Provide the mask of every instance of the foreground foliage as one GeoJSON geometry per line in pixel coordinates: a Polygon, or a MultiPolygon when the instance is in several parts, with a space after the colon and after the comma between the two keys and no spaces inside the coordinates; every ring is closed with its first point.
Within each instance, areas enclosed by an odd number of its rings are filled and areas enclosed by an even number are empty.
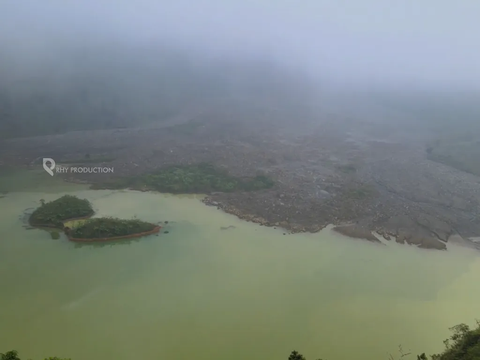
{"type": "Polygon", "coordinates": [[[56,227],[62,229],[63,227],[63,222],[70,219],[91,216],[94,212],[92,207],[89,201],[85,199],[79,199],[78,197],[70,195],[66,195],[45,204],[42,200],[42,205],[33,212],[30,218],[30,224],[34,226],[45,226],[56,227]]]}
{"type": "MultiPolygon", "coordinates": [[[[437,360],[480,360],[480,323],[478,320],[476,329],[470,329],[466,324],[460,324],[449,329],[452,331],[452,336],[448,339],[444,341],[446,348],[443,353],[432,356],[432,359],[437,360]]],[[[424,360],[420,355],[419,360],[424,360]]]]}
{"type": "MultiPolygon", "coordinates": [[[[429,356],[433,360],[480,360],[480,323],[478,320],[476,329],[470,329],[467,325],[463,324],[457,325],[451,328],[452,334],[450,338],[444,341],[445,349],[442,353],[429,356]]],[[[0,360],[20,360],[16,351],[11,351],[4,354],[0,354],[0,360]]],[[[303,355],[296,351],[292,351],[287,360],[307,360],[303,355]]],[[[417,360],[428,360],[429,357],[425,353],[416,356],[417,360]]],[[[400,358],[410,359],[414,357],[408,354],[401,354],[400,358]]],[[[53,357],[44,360],[70,360],[53,357]]],[[[394,357],[390,355],[390,359],[394,359],[394,357]]]]}
{"type": "Polygon", "coordinates": [[[225,171],[205,162],[200,164],[176,166],[169,166],[152,173],[135,178],[125,178],[94,186],[94,188],[111,188],[115,189],[126,188],[131,188],[141,190],[151,190],[170,193],[208,193],[214,191],[222,192],[245,191],[252,191],[265,189],[273,187],[274,183],[271,179],[263,175],[259,175],[253,178],[244,179],[231,176],[225,171]]]}
{"type": "MultiPolygon", "coordinates": [[[[18,352],[16,351],[10,351],[4,354],[0,354],[0,360],[21,360],[18,356],[18,352]]],[[[46,360],[71,360],[66,358],[53,357],[50,357],[45,359],[46,360]]]]}
{"type": "Polygon", "coordinates": [[[150,231],[154,229],[157,225],[135,219],[129,220],[105,217],[106,218],[98,218],[90,219],[84,222],[79,226],[74,228],[70,231],[69,235],[75,238],[95,239],[131,235],[150,231]]]}
{"type": "MultiPolygon", "coordinates": [[[[480,360],[480,321],[477,321],[477,325],[475,329],[470,329],[468,325],[462,324],[457,325],[449,329],[452,333],[451,338],[444,340],[445,349],[442,353],[429,356],[433,360],[480,360]]],[[[304,356],[296,351],[292,351],[287,360],[307,360],[304,356]]],[[[428,360],[429,357],[425,353],[416,356],[417,360],[428,360]]],[[[398,357],[401,358],[410,359],[411,357],[403,353],[398,357]]],[[[390,360],[394,360],[394,356],[390,356],[390,360]]]]}

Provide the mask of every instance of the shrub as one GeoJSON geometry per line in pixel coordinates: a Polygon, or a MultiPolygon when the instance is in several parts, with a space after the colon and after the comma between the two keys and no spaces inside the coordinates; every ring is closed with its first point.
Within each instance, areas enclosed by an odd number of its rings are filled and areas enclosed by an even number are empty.
{"type": "Polygon", "coordinates": [[[157,225],[135,219],[127,220],[106,217],[104,218],[99,218],[89,219],[79,226],[72,229],[69,235],[74,238],[96,239],[130,235],[151,231],[157,226],[157,225]]]}
{"type": "Polygon", "coordinates": [[[92,207],[88,200],[84,199],[79,199],[78,197],[70,195],[66,195],[47,203],[42,202],[41,206],[34,211],[30,217],[30,224],[34,226],[48,226],[63,229],[63,222],[70,219],[89,216],[93,215],[94,212],[92,207]]]}

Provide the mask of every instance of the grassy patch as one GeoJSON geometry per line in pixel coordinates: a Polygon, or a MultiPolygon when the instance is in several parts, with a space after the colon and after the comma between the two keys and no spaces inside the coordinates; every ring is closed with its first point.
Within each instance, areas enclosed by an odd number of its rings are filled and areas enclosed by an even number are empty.
{"type": "Polygon", "coordinates": [[[94,185],[93,188],[102,188],[115,189],[128,188],[146,190],[152,190],[170,193],[208,193],[214,191],[224,192],[243,191],[252,191],[265,189],[273,187],[274,183],[271,179],[263,175],[259,175],[253,178],[244,179],[231,176],[225,171],[208,164],[203,163],[201,164],[182,166],[169,166],[152,173],[133,178],[121,178],[108,183],[94,185]]]}
{"type": "Polygon", "coordinates": [[[69,235],[75,238],[95,239],[131,235],[150,231],[154,229],[157,225],[135,219],[127,220],[105,217],[107,218],[99,218],[89,219],[79,226],[72,229],[69,235]]]}
{"type": "MultiPolygon", "coordinates": [[[[477,325],[474,329],[470,329],[466,324],[460,324],[450,328],[452,334],[450,338],[444,341],[445,349],[442,353],[429,356],[433,360],[480,360],[480,324],[477,320],[477,325]]],[[[402,346],[399,346],[399,353],[398,360],[403,358],[408,359],[427,360],[430,358],[424,353],[417,355],[403,352],[402,346]]],[[[0,354],[0,360],[20,360],[17,351],[9,351],[4,354],[0,354]]],[[[306,357],[297,351],[292,351],[287,360],[306,360],[306,357]]],[[[45,360],[68,360],[55,357],[45,358],[45,360]]],[[[392,359],[397,358],[390,354],[388,358],[392,359]]]]}
{"type": "Polygon", "coordinates": [[[89,216],[93,215],[94,212],[90,203],[88,200],[79,198],[71,195],[65,195],[58,199],[47,203],[42,202],[42,205],[33,212],[30,218],[30,224],[34,226],[48,226],[52,227],[63,228],[63,222],[70,219],[89,216]]]}

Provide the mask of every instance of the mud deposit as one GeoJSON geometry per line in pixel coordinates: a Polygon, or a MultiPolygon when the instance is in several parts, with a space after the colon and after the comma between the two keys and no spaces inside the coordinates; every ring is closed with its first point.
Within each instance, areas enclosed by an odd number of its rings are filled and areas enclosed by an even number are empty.
{"type": "Polygon", "coordinates": [[[131,129],[73,132],[60,135],[8,140],[0,144],[2,164],[31,167],[38,167],[40,157],[52,157],[58,162],[77,161],[87,156],[100,161],[95,166],[102,165],[101,159],[110,159],[102,164],[114,168],[114,174],[74,174],[56,175],[75,182],[103,182],[109,177],[119,177],[143,174],[166,165],[206,162],[223,167],[236,176],[253,176],[265,173],[276,181],[273,189],[254,192],[219,193],[209,194],[203,201],[246,220],[269,226],[281,227],[291,232],[317,232],[328,224],[355,226],[347,230],[351,237],[368,238],[373,230],[388,240],[417,245],[424,248],[445,249],[445,244],[452,235],[459,236],[468,241],[469,237],[480,236],[480,178],[430,160],[426,156],[425,147],[429,134],[405,125],[401,128],[388,122],[377,120],[353,120],[322,111],[300,113],[294,125],[290,117],[269,108],[240,112],[227,103],[182,116],[178,116],[162,125],[131,129]]]}

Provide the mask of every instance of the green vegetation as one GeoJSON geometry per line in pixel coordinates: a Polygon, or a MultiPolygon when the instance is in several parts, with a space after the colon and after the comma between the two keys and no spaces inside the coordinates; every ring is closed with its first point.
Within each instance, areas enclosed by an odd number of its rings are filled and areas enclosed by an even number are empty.
{"type": "MultiPolygon", "coordinates": [[[[444,341],[445,349],[442,353],[429,356],[433,360],[480,360],[480,322],[478,321],[475,329],[470,329],[466,324],[460,324],[450,328],[452,334],[450,338],[444,341]]],[[[0,360],[20,360],[16,351],[11,351],[4,354],[0,354],[0,360]]],[[[303,355],[296,351],[292,351],[287,360],[307,360],[303,355]]],[[[406,354],[401,351],[399,358],[407,360],[412,358],[414,355],[406,354]]],[[[428,356],[424,353],[416,356],[417,360],[427,360],[428,356]]],[[[44,360],[70,360],[53,357],[44,360]]],[[[394,359],[394,357],[390,355],[390,359],[394,359]]]]}
{"type": "Polygon", "coordinates": [[[214,191],[224,192],[243,191],[252,191],[270,188],[274,185],[274,181],[263,175],[259,175],[253,178],[245,179],[231,176],[225,171],[217,168],[210,164],[202,163],[202,164],[179,166],[169,166],[152,173],[135,178],[126,178],[118,179],[114,181],[93,186],[93,188],[105,188],[114,189],[129,188],[143,190],[152,190],[171,193],[208,193],[214,191]]]}
{"type": "MultiPolygon", "coordinates": [[[[465,324],[460,324],[450,328],[452,334],[450,338],[445,340],[444,343],[446,348],[443,353],[431,356],[433,360],[480,360],[480,322],[478,321],[475,329],[471,329],[465,324]]],[[[425,360],[426,358],[425,354],[418,356],[418,360],[425,360]]]]}
{"type": "Polygon", "coordinates": [[[52,231],[51,233],[50,231],[51,238],[55,240],[59,239],[60,237],[60,233],[57,231],[52,231]]]}
{"type": "Polygon", "coordinates": [[[70,195],[65,195],[56,200],[46,203],[42,199],[41,201],[42,205],[34,211],[30,217],[30,224],[33,226],[39,226],[54,227],[63,229],[63,222],[71,219],[91,216],[94,212],[89,201],[85,199],[79,199],[78,197],[70,195]]]}
{"type": "MultiPolygon", "coordinates": [[[[445,349],[442,353],[429,356],[433,360],[480,360],[480,321],[477,320],[477,327],[471,330],[467,324],[460,324],[450,328],[452,334],[450,338],[444,341],[445,349]]],[[[288,360],[306,360],[305,357],[296,351],[293,351],[288,358],[288,360]]],[[[411,358],[410,354],[406,354],[401,351],[400,354],[399,359],[405,359],[407,360],[411,358]]],[[[417,360],[428,360],[428,356],[424,353],[416,356],[417,360]]],[[[390,359],[392,360],[395,358],[390,355],[390,359]]]]}
{"type": "MultiPolygon", "coordinates": [[[[21,360],[18,356],[18,352],[16,351],[10,351],[4,354],[0,354],[0,360],[21,360]]],[[[56,357],[49,357],[44,360],[69,360],[71,359],[56,357]]]]}
{"type": "Polygon", "coordinates": [[[301,354],[296,351],[292,351],[292,352],[288,358],[288,360],[306,360],[306,358],[301,354]]]}
{"type": "Polygon", "coordinates": [[[77,227],[71,228],[69,235],[74,238],[96,239],[113,237],[131,235],[150,231],[154,229],[157,225],[134,219],[130,220],[126,220],[114,218],[110,218],[96,218],[87,220],[77,227]]]}

